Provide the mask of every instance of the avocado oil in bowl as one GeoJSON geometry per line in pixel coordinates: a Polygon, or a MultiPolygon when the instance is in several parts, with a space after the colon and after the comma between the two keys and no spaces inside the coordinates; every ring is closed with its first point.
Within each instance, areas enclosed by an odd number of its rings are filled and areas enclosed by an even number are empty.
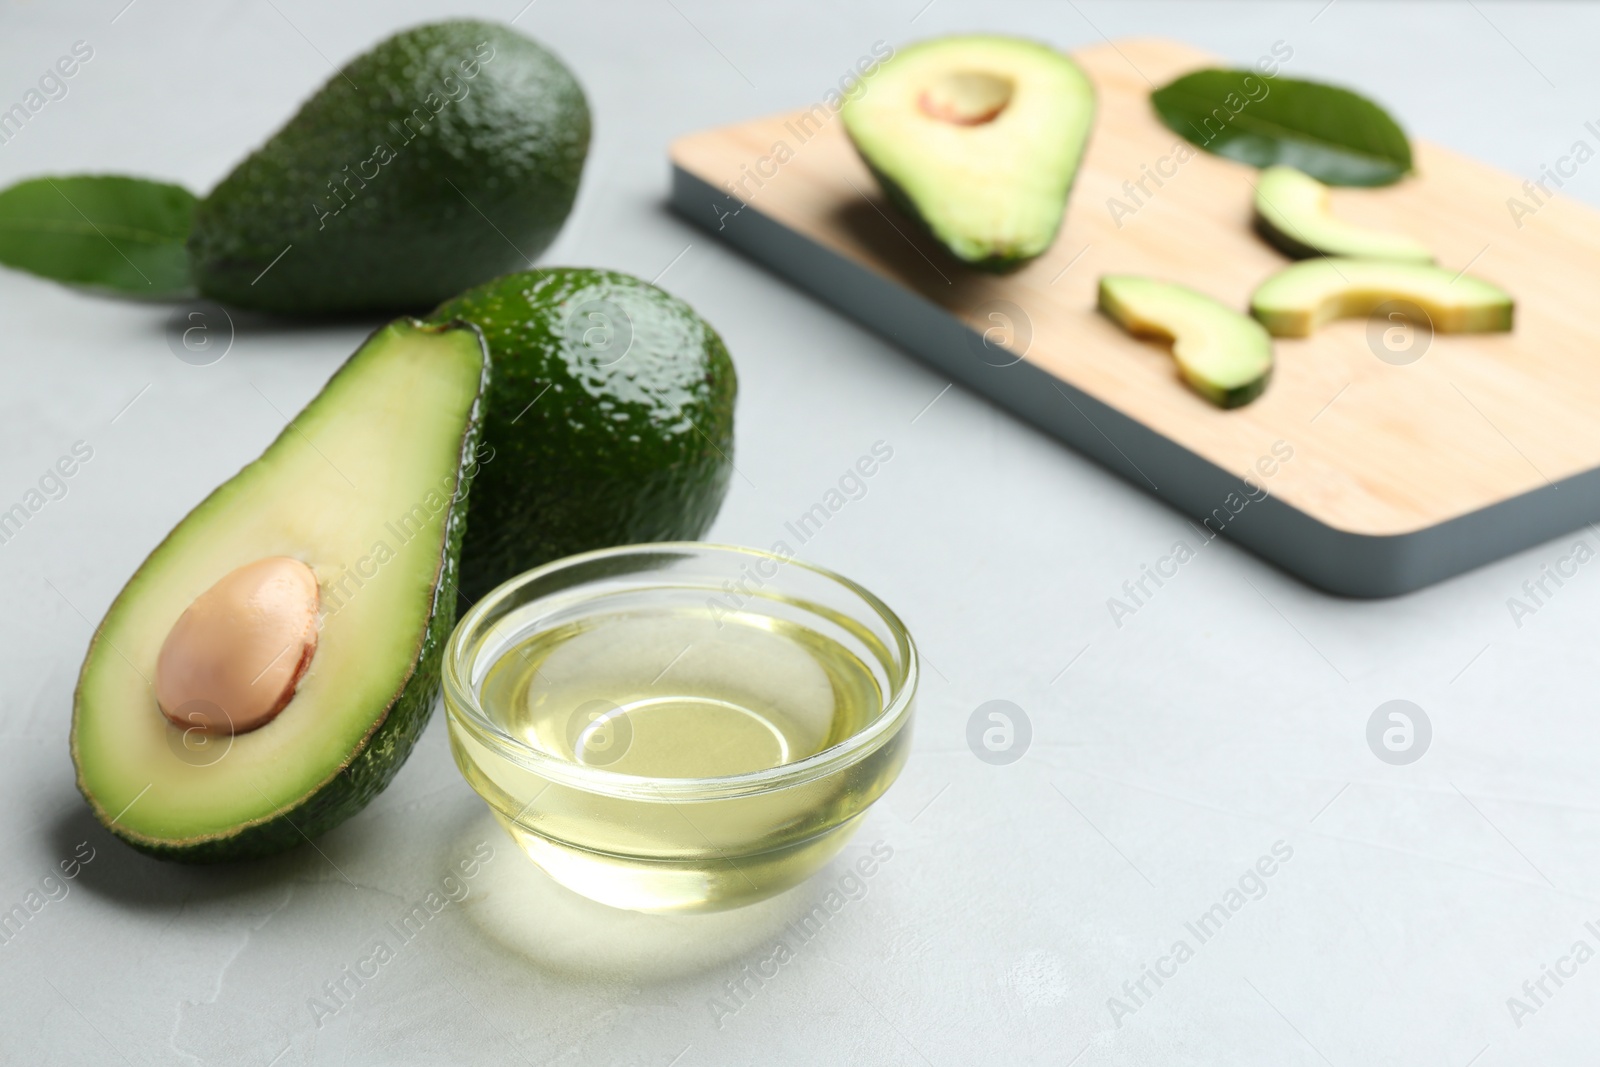
{"type": "Polygon", "coordinates": [[[759,550],[689,543],[624,546],[573,556],[527,572],[488,593],[457,625],[444,654],[443,683],[453,754],[464,776],[524,850],[556,881],[603,904],[641,911],[708,911],[751,903],[792,887],[822,867],[844,845],[867,809],[896,778],[908,752],[918,665],[913,641],[894,613],[868,591],[828,571],[759,550]]]}

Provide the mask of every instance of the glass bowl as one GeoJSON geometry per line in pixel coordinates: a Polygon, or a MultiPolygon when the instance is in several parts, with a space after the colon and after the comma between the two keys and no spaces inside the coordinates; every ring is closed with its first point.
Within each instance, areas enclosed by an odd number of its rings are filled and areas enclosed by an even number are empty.
{"type": "Polygon", "coordinates": [[[452,749],[458,768],[525,852],[554,879],[582,895],[615,907],[644,911],[716,910],[752,903],[796,885],[827,863],[846,842],[867,809],[895,780],[907,756],[918,665],[914,643],[898,617],[870,592],[838,575],[775,553],[691,542],[623,546],[572,556],[526,572],[494,589],[462,617],[444,649],[443,689],[452,749]]]}

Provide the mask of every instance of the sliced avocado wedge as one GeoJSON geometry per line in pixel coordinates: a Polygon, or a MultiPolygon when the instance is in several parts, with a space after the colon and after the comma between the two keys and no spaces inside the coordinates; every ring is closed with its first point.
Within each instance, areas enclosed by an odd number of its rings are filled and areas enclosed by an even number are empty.
{"type": "Polygon", "coordinates": [[[1271,338],[1260,324],[1208,296],[1184,286],[1133,275],[1102,276],[1099,286],[1099,308],[1134,336],[1168,339],[1181,376],[1196,392],[1222,408],[1234,408],[1251,402],[1265,390],[1274,364],[1271,338]]]}
{"type": "Polygon", "coordinates": [[[485,461],[474,485],[468,534],[462,556],[462,594],[471,600],[525,570],[566,555],[612,545],[699,538],[719,511],[732,471],[736,371],[720,335],[686,303],[641,279],[615,271],[552,267],[502,277],[450,300],[432,314],[435,321],[463,320],[479,326],[489,344],[496,373],[484,427],[485,461]]]}
{"type": "Polygon", "coordinates": [[[1447,333],[1508,331],[1512,328],[1514,304],[1511,296],[1497,286],[1477,278],[1431,265],[1326,257],[1298,262],[1269,277],[1253,294],[1251,312],[1276,337],[1305,337],[1333,319],[1365,316],[1392,302],[1396,311],[1414,319],[1420,313],[1434,331],[1447,333]]]}
{"type": "Polygon", "coordinates": [[[480,333],[467,325],[426,326],[403,319],[377,331],[263,453],[192,510],[148,557],[113,602],[90,644],[76,691],[71,744],[80,789],[103,824],[135,847],[166,859],[202,862],[267,855],[312,838],[356,813],[387,785],[421,733],[437,694],[440,653],[454,620],[456,568],[489,363],[480,333]]]}
{"type": "Polygon", "coordinates": [[[1330,190],[1322,183],[1293,167],[1273,166],[1262,171],[1256,184],[1255,225],[1262,237],[1290,257],[1333,256],[1430,264],[1435,260],[1427,248],[1406,235],[1360,226],[1343,220],[1332,214],[1330,190]]]}
{"type": "Polygon", "coordinates": [[[980,269],[1002,271],[1017,267],[1048,249],[1057,233],[1093,120],[1095,101],[1091,83],[1072,59],[1045,44],[1001,36],[961,36],[926,41],[897,52],[864,80],[864,88],[840,109],[844,127],[888,197],[919,222],[958,259],[980,269]]]}

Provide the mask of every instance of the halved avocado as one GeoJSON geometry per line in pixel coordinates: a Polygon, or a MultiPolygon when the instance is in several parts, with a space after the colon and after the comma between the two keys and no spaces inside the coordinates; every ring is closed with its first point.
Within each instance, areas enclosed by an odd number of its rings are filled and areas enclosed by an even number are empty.
{"type": "Polygon", "coordinates": [[[1328,186],[1292,167],[1274,165],[1262,171],[1256,184],[1255,207],[1256,229],[1264,239],[1292,258],[1334,256],[1431,264],[1435,260],[1427,248],[1407,235],[1360,226],[1343,220],[1333,214],[1328,186]]]}
{"type": "Polygon", "coordinates": [[[1446,333],[1508,331],[1512,328],[1514,305],[1511,295],[1492,283],[1432,265],[1325,257],[1296,263],[1269,277],[1252,296],[1252,313],[1275,337],[1307,337],[1325,323],[1339,318],[1367,316],[1387,304],[1408,318],[1424,317],[1433,330],[1446,333]]]}
{"type": "Polygon", "coordinates": [[[272,854],[317,836],[357,812],[388,784],[420,734],[437,695],[440,654],[454,620],[456,570],[490,361],[476,328],[400,320],[377,331],[263,453],[199,504],[149,556],[113,602],[90,645],[76,692],[71,744],[80,789],[106,827],[137,848],[166,859],[205,862],[272,854]],[[284,655],[256,667],[284,632],[284,655]],[[264,684],[272,687],[259,701],[248,695],[264,684]],[[250,709],[228,706],[233,698],[252,702],[250,709]],[[244,697],[222,696],[229,683],[244,697]],[[316,632],[299,632],[308,617],[316,632]]]}
{"type": "Polygon", "coordinates": [[[1091,83],[1072,59],[1045,44],[1002,36],[962,36],[925,41],[895,54],[865,79],[863,89],[841,107],[845,130],[889,198],[919,222],[957,258],[979,269],[1009,271],[1046,251],[1055,238],[1094,118],[1095,100],[1091,83]]]}
{"type": "Polygon", "coordinates": [[[1102,276],[1099,287],[1099,308],[1134,336],[1168,339],[1181,376],[1199,394],[1222,408],[1239,407],[1257,398],[1267,386],[1273,366],[1272,339],[1260,324],[1210,297],[1184,286],[1133,275],[1102,276]]]}

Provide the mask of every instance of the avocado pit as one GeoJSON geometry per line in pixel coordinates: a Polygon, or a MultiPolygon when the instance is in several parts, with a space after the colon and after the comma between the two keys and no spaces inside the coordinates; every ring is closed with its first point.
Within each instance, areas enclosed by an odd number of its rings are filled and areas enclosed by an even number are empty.
{"type": "Polygon", "coordinates": [[[229,734],[246,733],[270,722],[290,702],[314,655],[318,637],[319,590],[315,574],[303,561],[276,555],[242,565],[218,580],[185,610],[166,637],[158,657],[153,688],[162,713],[176,726],[229,734]]]}
{"type": "Polygon", "coordinates": [[[981,71],[962,70],[945,74],[923,90],[917,99],[920,110],[929,117],[958,126],[975,126],[991,122],[1008,106],[1014,91],[1014,84],[1010,79],[981,71]]]}

